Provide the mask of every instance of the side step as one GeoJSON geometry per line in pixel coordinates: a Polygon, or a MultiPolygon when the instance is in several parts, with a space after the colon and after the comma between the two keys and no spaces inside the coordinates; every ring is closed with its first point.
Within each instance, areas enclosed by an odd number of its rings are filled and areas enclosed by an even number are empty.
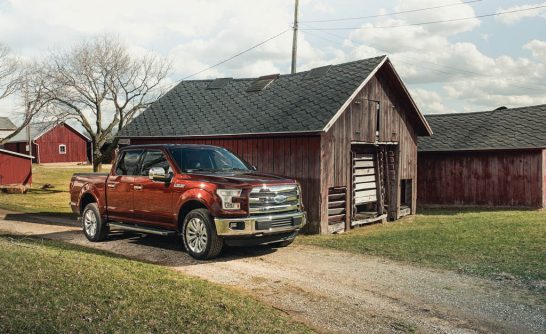
{"type": "Polygon", "coordinates": [[[112,228],[114,228],[129,231],[138,232],[163,236],[176,235],[177,233],[176,231],[170,230],[161,229],[136,225],[117,222],[108,222],[108,225],[112,228]]]}

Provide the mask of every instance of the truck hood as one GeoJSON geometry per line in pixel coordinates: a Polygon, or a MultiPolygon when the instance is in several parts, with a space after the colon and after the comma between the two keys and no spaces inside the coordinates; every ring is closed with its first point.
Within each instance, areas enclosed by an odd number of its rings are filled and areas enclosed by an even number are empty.
{"type": "Polygon", "coordinates": [[[258,186],[264,184],[292,184],[296,182],[292,179],[272,174],[263,173],[253,171],[255,172],[223,172],[207,174],[206,175],[194,174],[194,176],[200,175],[202,181],[214,183],[225,186],[227,185],[246,186],[258,186]]]}

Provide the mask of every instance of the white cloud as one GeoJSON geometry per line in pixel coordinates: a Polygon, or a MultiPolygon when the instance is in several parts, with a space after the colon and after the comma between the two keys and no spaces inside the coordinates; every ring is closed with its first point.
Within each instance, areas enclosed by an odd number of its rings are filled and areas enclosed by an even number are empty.
{"type": "Polygon", "coordinates": [[[421,88],[414,88],[409,90],[410,92],[420,110],[426,114],[430,114],[449,113],[454,111],[443,104],[443,99],[439,93],[425,89],[421,88]]]}
{"type": "MultiPolygon", "coordinates": [[[[517,22],[526,18],[537,17],[542,18],[546,18],[546,7],[532,10],[515,12],[496,16],[496,20],[505,24],[513,24],[517,22]]],[[[546,2],[541,3],[531,4],[519,5],[507,8],[499,8],[495,13],[500,13],[510,11],[529,9],[535,7],[546,6],[546,2]]]]}

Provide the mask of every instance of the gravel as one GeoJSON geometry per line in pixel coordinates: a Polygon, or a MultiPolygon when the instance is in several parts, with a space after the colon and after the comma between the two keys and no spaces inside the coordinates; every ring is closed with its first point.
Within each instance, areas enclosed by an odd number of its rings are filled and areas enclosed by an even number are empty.
{"type": "Polygon", "coordinates": [[[546,333],[546,306],[540,296],[504,280],[496,281],[473,277],[449,271],[429,269],[374,257],[353,254],[310,246],[296,245],[280,249],[261,247],[228,249],[222,256],[214,261],[196,261],[185,253],[178,239],[122,233],[115,234],[107,241],[93,244],[88,242],[73,221],[27,216],[0,211],[0,233],[40,236],[103,250],[170,267],[174,270],[232,287],[257,298],[283,311],[299,321],[309,324],[319,332],[352,333],[541,333],[546,333]]]}

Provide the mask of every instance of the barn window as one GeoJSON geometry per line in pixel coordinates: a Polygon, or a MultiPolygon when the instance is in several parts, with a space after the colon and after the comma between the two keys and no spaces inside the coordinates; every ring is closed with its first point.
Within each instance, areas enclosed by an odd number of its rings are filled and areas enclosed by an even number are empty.
{"type": "Polygon", "coordinates": [[[59,147],[59,154],[66,154],[66,145],[64,144],[60,144],[59,147]]]}

